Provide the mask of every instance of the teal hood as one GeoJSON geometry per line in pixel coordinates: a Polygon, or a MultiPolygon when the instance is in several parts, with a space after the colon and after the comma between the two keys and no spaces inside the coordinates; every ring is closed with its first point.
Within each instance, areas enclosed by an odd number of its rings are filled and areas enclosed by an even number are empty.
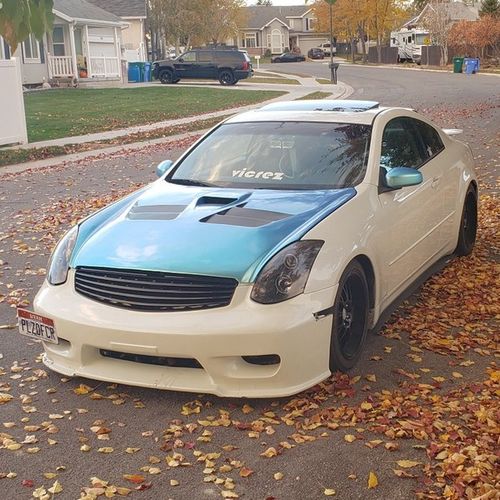
{"type": "Polygon", "coordinates": [[[354,196],[357,192],[352,188],[333,190],[262,190],[230,189],[182,186],[160,180],[104,209],[81,223],[77,242],[70,263],[71,267],[85,266],[144,270],[206,275],[234,278],[241,282],[253,282],[264,264],[280,249],[304,236],[307,231],[354,196]]]}

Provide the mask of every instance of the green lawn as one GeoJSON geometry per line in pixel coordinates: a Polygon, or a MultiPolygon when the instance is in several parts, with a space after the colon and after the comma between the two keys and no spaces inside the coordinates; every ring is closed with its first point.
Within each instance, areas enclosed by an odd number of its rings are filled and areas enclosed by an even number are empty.
{"type": "Polygon", "coordinates": [[[328,92],[317,91],[295,99],[296,100],[313,100],[324,99],[332,95],[332,93],[328,92]]]}
{"type": "Polygon", "coordinates": [[[56,89],[25,94],[25,103],[29,141],[33,142],[64,137],[79,135],[179,118],[261,102],[284,94],[283,92],[201,88],[187,88],[159,86],[155,87],[128,89],[56,89]]]}

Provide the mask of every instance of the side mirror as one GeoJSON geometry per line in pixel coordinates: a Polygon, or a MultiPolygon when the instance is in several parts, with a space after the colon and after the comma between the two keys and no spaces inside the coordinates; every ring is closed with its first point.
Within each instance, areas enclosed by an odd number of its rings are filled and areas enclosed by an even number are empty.
{"type": "Polygon", "coordinates": [[[164,160],[157,165],[156,170],[156,176],[161,177],[169,171],[170,171],[174,164],[174,162],[170,160],[164,160]]]}
{"type": "Polygon", "coordinates": [[[386,173],[384,178],[385,184],[388,188],[394,189],[398,189],[403,187],[417,185],[423,182],[423,177],[420,171],[412,168],[406,167],[396,167],[391,169],[386,173]]]}
{"type": "Polygon", "coordinates": [[[182,57],[177,60],[182,63],[184,62],[184,60],[182,57]]]}

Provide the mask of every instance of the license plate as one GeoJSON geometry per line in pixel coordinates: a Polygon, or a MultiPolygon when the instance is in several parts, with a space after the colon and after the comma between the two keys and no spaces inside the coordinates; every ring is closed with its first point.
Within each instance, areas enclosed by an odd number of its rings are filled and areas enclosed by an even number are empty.
{"type": "Polygon", "coordinates": [[[51,343],[58,344],[58,339],[53,320],[44,316],[32,312],[24,309],[17,309],[17,313],[19,321],[19,330],[20,334],[36,339],[51,343]]]}

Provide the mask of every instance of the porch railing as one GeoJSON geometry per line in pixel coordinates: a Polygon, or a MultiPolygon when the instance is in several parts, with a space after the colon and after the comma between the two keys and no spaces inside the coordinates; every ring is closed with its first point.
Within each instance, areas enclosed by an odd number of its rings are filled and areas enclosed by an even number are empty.
{"type": "Polygon", "coordinates": [[[48,59],[49,63],[49,69],[51,77],[70,77],[74,76],[72,57],[70,56],[55,56],[49,55],[48,59]]]}
{"type": "Polygon", "coordinates": [[[115,57],[90,57],[90,73],[92,77],[120,77],[120,62],[119,58],[115,57]]]}

